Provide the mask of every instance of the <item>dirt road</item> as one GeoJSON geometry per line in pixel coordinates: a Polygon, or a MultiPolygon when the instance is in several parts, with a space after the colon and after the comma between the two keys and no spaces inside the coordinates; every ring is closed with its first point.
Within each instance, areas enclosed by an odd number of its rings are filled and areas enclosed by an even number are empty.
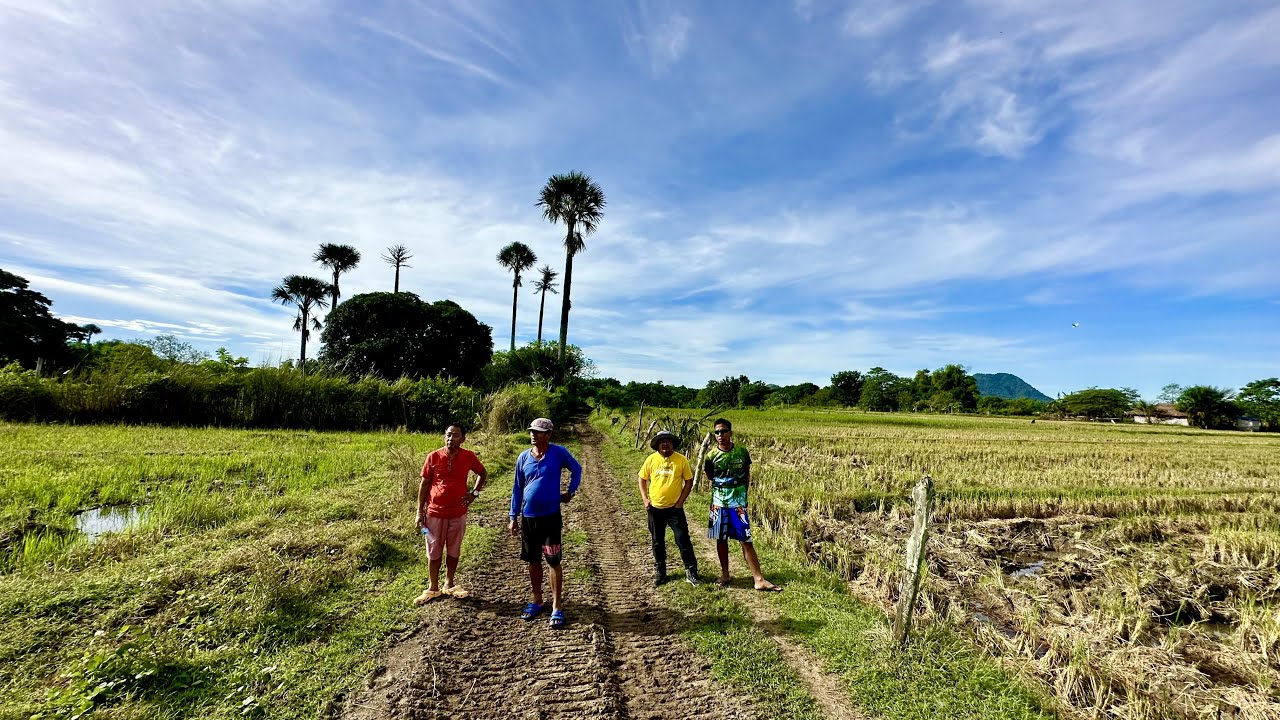
{"type": "Polygon", "coordinates": [[[534,718],[723,719],[756,717],[744,698],[732,696],[710,678],[708,664],[682,641],[679,632],[686,618],[664,607],[652,589],[652,562],[641,524],[620,505],[619,492],[634,489],[613,479],[600,456],[598,433],[585,425],[583,450],[584,480],[579,495],[565,508],[565,609],[569,619],[566,629],[550,630],[545,615],[527,623],[518,615],[529,594],[525,566],[518,561],[519,540],[505,536],[506,508],[473,515],[471,523],[505,531],[500,547],[486,566],[459,579],[472,594],[467,599],[441,598],[429,604],[425,624],[409,638],[385,650],[380,667],[359,694],[336,706],[337,715],[348,720],[453,718],[534,718]]]}

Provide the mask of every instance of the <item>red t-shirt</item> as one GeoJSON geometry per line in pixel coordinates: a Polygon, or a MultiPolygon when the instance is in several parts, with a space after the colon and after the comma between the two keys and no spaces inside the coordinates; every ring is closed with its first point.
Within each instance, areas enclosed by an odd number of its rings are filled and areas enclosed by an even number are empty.
{"type": "Polygon", "coordinates": [[[428,454],[421,475],[429,484],[429,501],[427,513],[430,517],[455,518],[465,515],[467,510],[464,500],[468,492],[468,474],[473,471],[478,475],[486,470],[474,453],[464,448],[459,448],[455,457],[450,461],[447,448],[442,448],[428,454]]]}

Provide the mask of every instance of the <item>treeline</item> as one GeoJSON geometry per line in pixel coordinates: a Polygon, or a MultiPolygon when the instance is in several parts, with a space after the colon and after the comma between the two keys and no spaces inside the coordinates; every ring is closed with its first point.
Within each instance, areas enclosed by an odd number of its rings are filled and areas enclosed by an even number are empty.
{"type": "MultiPolygon", "coordinates": [[[[528,388],[508,394],[539,412],[563,417],[584,411],[587,407],[579,375],[585,366],[576,347],[567,352],[568,375],[557,385],[540,379],[559,375],[555,346],[541,344],[494,355],[470,386],[452,378],[383,378],[371,373],[355,378],[314,361],[305,371],[288,361],[277,367],[249,367],[245,358],[234,358],[222,349],[213,358],[170,336],[161,336],[145,343],[110,341],[80,346],[75,369],[44,376],[15,362],[0,368],[0,420],[80,423],[122,423],[261,428],[293,428],[323,430],[363,430],[401,428],[413,431],[435,431],[451,422],[487,422],[495,403],[512,402],[500,392],[507,388],[528,388]]],[[[508,415],[525,415],[509,407],[499,408],[504,426],[508,415]]]]}

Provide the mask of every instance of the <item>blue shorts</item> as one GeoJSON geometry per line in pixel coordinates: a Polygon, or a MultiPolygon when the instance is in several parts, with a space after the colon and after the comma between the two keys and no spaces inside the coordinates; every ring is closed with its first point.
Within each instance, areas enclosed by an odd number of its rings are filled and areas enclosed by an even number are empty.
{"type": "Polygon", "coordinates": [[[708,537],[718,541],[723,541],[731,539],[743,542],[752,542],[750,524],[746,507],[723,507],[712,506],[709,514],[708,531],[708,537]]]}

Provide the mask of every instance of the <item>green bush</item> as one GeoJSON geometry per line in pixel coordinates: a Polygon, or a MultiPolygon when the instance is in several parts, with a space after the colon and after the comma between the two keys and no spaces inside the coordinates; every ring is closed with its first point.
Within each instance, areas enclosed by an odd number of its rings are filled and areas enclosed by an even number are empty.
{"type": "Polygon", "coordinates": [[[23,370],[19,364],[15,362],[0,368],[0,417],[10,420],[26,420],[41,419],[50,413],[53,406],[52,399],[47,384],[38,377],[34,371],[23,370]]]}
{"type": "Polygon", "coordinates": [[[534,418],[552,416],[551,407],[552,394],[540,385],[522,384],[509,386],[492,394],[488,399],[485,419],[486,425],[491,431],[504,433],[525,430],[534,418]]]}
{"type": "Polygon", "coordinates": [[[12,366],[0,369],[0,416],[5,419],[87,423],[102,422],[173,425],[336,430],[362,430],[403,427],[410,430],[437,430],[452,422],[475,423],[482,398],[477,392],[451,379],[398,380],[390,383],[371,376],[352,381],[340,375],[309,373],[293,368],[226,369],[209,364],[197,365],[175,364],[165,370],[139,369],[131,373],[118,370],[87,374],[62,380],[36,377],[34,373],[12,366]]]}

